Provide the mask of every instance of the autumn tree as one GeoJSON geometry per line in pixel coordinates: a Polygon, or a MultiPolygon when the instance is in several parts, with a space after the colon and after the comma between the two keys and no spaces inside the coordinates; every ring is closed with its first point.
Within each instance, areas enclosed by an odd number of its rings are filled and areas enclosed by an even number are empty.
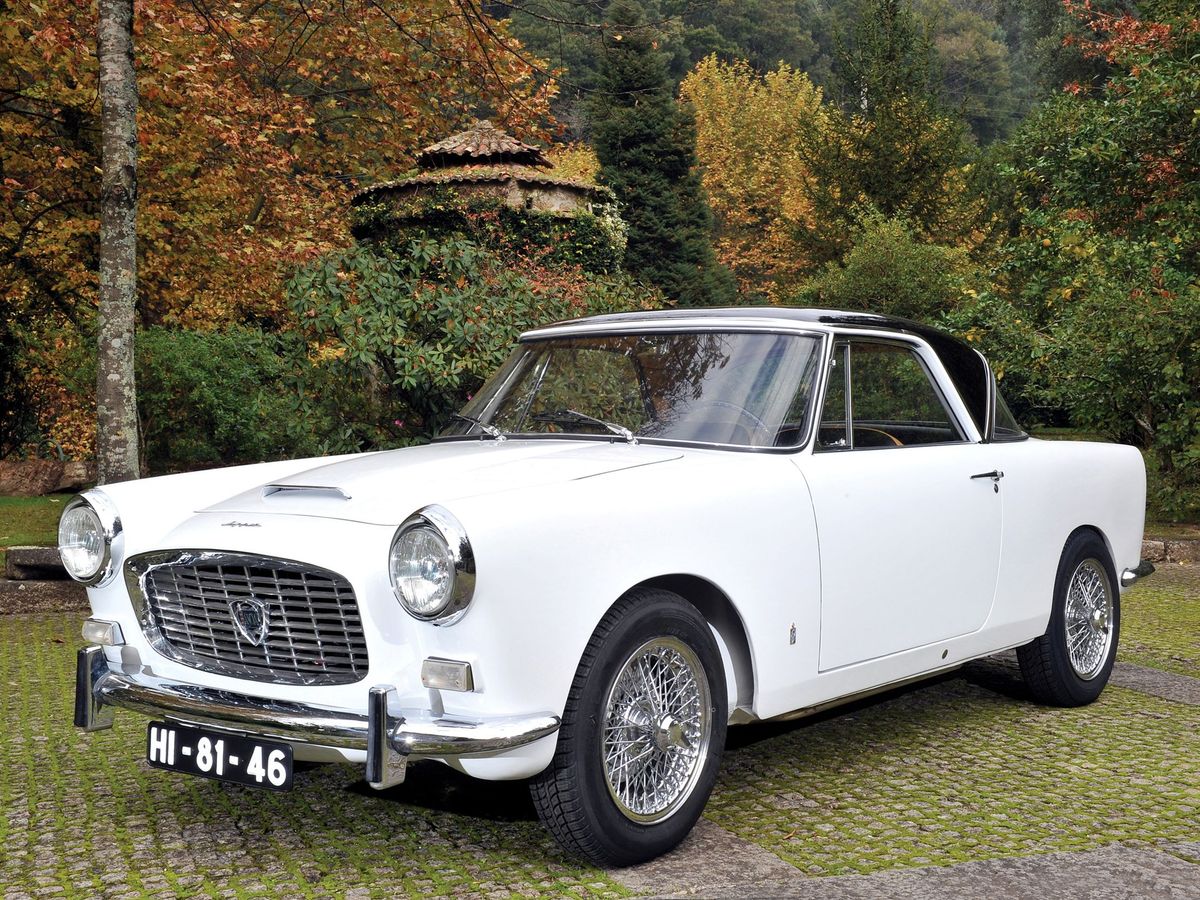
{"type": "MultiPolygon", "coordinates": [[[[345,241],[349,194],[357,183],[409,168],[414,150],[485,110],[521,135],[540,134],[553,87],[540,80],[502,24],[458,0],[419,0],[401,5],[354,0],[331,7],[284,0],[252,4],[158,0],[137,6],[133,24],[139,97],[137,303],[138,324],[196,328],[238,323],[277,325],[286,315],[281,268],[311,259],[345,241]]],[[[49,438],[72,454],[90,455],[89,398],[64,398],[51,370],[62,345],[93,341],[97,300],[100,130],[96,8],[87,0],[47,0],[38,4],[6,5],[0,35],[0,186],[0,295],[14,318],[1,324],[14,388],[24,390],[49,438]]]]}
{"type": "Polygon", "coordinates": [[[946,108],[966,121],[971,133],[980,145],[987,145],[1010,132],[1027,109],[1029,86],[1013,70],[1012,56],[1001,28],[986,16],[951,0],[918,0],[917,11],[929,25],[932,48],[936,58],[936,72],[946,108]]]}
{"type": "Polygon", "coordinates": [[[744,61],[725,63],[713,55],[701,61],[681,83],[681,96],[695,111],[698,157],[705,189],[716,220],[716,246],[719,259],[735,273],[742,296],[777,298],[812,265],[796,239],[797,230],[808,225],[813,211],[809,198],[811,174],[802,154],[808,134],[820,135],[826,127],[821,93],[804,74],[785,64],[761,77],[744,61]]]}
{"type": "Polygon", "coordinates": [[[733,277],[716,259],[711,242],[712,219],[695,166],[695,131],[690,109],[676,101],[663,52],[654,31],[644,27],[644,20],[637,6],[628,2],[614,3],[609,12],[608,49],[603,68],[602,91],[594,96],[590,111],[595,148],[601,165],[600,180],[612,189],[623,206],[622,214],[630,227],[625,262],[628,272],[661,289],[669,299],[687,306],[720,304],[733,298],[733,277]]]}

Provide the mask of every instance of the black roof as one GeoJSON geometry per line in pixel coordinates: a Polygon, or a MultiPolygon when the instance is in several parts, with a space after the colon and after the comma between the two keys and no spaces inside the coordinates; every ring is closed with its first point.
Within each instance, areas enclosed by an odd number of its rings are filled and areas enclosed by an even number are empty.
{"type": "Polygon", "coordinates": [[[698,316],[718,318],[782,319],[827,325],[836,327],[890,330],[919,337],[926,341],[936,353],[949,374],[981,434],[987,433],[987,410],[991,388],[991,376],[986,362],[981,354],[964,341],[934,327],[907,319],[868,312],[779,306],[727,307],[660,310],[610,314],[562,321],[551,327],[581,324],[635,324],[643,322],[694,318],[698,316]]]}

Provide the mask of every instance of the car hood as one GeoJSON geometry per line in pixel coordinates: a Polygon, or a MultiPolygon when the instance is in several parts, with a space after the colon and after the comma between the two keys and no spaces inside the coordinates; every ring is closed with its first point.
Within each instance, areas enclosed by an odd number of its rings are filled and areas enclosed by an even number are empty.
{"type": "Polygon", "coordinates": [[[357,456],[309,468],[260,484],[198,512],[226,515],[284,514],[317,516],[378,524],[397,524],[424,504],[450,502],[457,498],[509,491],[600,476],[611,472],[680,459],[684,454],[676,448],[602,442],[509,440],[505,441],[454,441],[357,456]]]}

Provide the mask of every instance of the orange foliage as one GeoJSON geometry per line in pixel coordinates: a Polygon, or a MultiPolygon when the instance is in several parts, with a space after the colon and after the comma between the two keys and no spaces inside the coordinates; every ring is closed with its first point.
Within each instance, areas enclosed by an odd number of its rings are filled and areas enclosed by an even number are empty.
{"type": "MultiPolygon", "coordinates": [[[[194,4],[177,0],[139,4],[135,21],[139,94],[139,207],[140,310],[145,320],[193,324],[278,314],[281,305],[279,264],[307,260],[343,240],[348,191],[365,175],[387,174],[410,166],[413,151],[488,105],[511,131],[528,135],[544,120],[549,90],[535,86],[529,68],[514,56],[478,42],[458,3],[443,0],[387,5],[359,1],[323,6],[296,2],[194,4]]],[[[3,223],[6,238],[40,212],[39,236],[65,225],[75,241],[95,233],[97,111],[93,7],[87,0],[50,0],[12,12],[0,36],[17,72],[18,90],[5,103],[4,189],[23,209],[3,223]]],[[[90,271],[69,273],[70,288],[90,287],[90,271]]],[[[63,249],[49,234],[35,243],[63,249]]],[[[72,261],[90,265],[90,253],[72,261]]]]}
{"type": "MultiPolygon", "coordinates": [[[[552,85],[536,80],[534,69],[504,47],[520,48],[499,23],[466,0],[411,0],[400,5],[351,0],[339,3],[156,0],[136,5],[134,29],[139,100],[139,321],[199,328],[233,322],[279,322],[284,314],[282,269],[313,258],[347,240],[348,196],[364,177],[391,176],[410,167],[414,152],[484,111],[521,137],[544,137],[552,85]]],[[[95,305],[99,128],[94,3],[89,0],[45,0],[37,4],[8,4],[0,24],[0,56],[7,60],[0,91],[0,302],[28,328],[45,336],[66,324],[87,322],[95,305]]],[[[41,406],[57,405],[53,389],[45,386],[41,406]]]]}
{"type": "Polygon", "coordinates": [[[700,62],[681,84],[681,97],[694,106],[697,135],[697,155],[702,167],[703,182],[717,222],[717,253],[722,262],[733,270],[744,293],[764,286],[771,297],[796,280],[810,263],[794,241],[798,226],[812,215],[805,184],[810,177],[802,152],[806,134],[822,130],[826,113],[821,108],[821,93],[803,73],[784,65],[760,78],[745,61],[725,63],[712,56],[700,62]]]}
{"type": "MultiPolygon", "coordinates": [[[[1078,45],[1085,58],[1102,58],[1111,64],[1121,63],[1129,53],[1161,52],[1170,51],[1174,41],[1172,26],[1168,23],[1149,21],[1127,13],[1121,14],[1109,13],[1093,8],[1091,0],[1062,0],[1066,11],[1095,33],[1095,39],[1083,40],[1071,33],[1062,39],[1065,46],[1078,45]]],[[[1200,20],[1191,20],[1190,31],[1200,30],[1200,20]]],[[[1068,90],[1079,85],[1069,85],[1068,90]]],[[[1080,93],[1081,89],[1070,92],[1080,93]]]]}

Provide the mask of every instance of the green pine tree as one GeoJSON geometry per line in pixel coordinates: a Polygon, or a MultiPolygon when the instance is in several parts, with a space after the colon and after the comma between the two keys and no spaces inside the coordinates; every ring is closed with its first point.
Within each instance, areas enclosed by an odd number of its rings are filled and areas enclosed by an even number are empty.
{"type": "Polygon", "coordinates": [[[637,4],[623,0],[610,6],[600,90],[589,107],[593,140],[601,164],[600,179],[615,191],[630,229],[624,265],[631,274],[662,289],[666,296],[684,306],[716,305],[733,301],[733,276],[716,260],[711,243],[712,219],[696,170],[694,121],[688,109],[676,101],[659,32],[646,24],[637,4]]]}
{"type": "Polygon", "coordinates": [[[952,244],[969,226],[969,211],[955,180],[970,151],[965,121],[947,112],[937,93],[938,75],[929,33],[913,12],[911,0],[869,0],[853,32],[839,40],[838,69],[841,105],[830,108],[827,129],[812,132],[807,152],[813,177],[809,189],[814,211],[809,228],[802,237],[815,263],[842,259],[853,245],[855,233],[873,216],[904,220],[921,240],[952,244]]]}

